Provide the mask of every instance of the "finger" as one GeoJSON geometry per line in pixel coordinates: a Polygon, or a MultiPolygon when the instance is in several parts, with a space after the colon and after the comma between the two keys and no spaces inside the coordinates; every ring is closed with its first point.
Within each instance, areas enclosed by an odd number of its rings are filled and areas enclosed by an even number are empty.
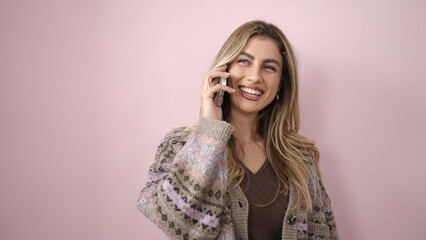
{"type": "Polygon", "coordinates": [[[212,69],[208,72],[217,72],[215,71],[225,72],[228,67],[226,64],[224,65],[222,65],[213,69],[212,69]]]}
{"type": "Polygon", "coordinates": [[[220,66],[219,66],[214,69],[226,69],[228,67],[227,64],[225,64],[220,66]]]}
{"type": "Polygon", "coordinates": [[[213,98],[213,97],[215,93],[219,92],[219,90],[223,90],[231,94],[235,93],[235,89],[231,88],[231,87],[219,84],[216,85],[212,87],[206,92],[204,96],[208,98],[213,98]]]}
{"type": "Polygon", "coordinates": [[[206,90],[210,87],[211,88],[213,80],[218,81],[219,78],[222,77],[227,78],[229,77],[229,73],[221,71],[212,71],[214,72],[210,72],[206,73],[204,78],[203,85],[203,89],[206,90]]]}
{"type": "Polygon", "coordinates": [[[209,89],[215,85],[219,83],[219,78],[216,78],[212,79],[208,87],[208,89],[209,89]]]}
{"type": "Polygon", "coordinates": [[[223,72],[225,72],[228,67],[228,65],[224,64],[224,65],[214,68],[207,72],[206,75],[208,74],[209,75],[218,73],[223,72]]]}

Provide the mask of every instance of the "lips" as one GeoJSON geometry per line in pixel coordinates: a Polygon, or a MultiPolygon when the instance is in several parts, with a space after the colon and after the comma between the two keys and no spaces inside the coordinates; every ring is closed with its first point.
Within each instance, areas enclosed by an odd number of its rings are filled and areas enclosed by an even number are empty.
{"type": "Polygon", "coordinates": [[[242,86],[238,86],[239,92],[242,96],[248,100],[252,101],[256,101],[260,99],[264,92],[261,88],[254,86],[244,85],[240,85],[242,86]]]}

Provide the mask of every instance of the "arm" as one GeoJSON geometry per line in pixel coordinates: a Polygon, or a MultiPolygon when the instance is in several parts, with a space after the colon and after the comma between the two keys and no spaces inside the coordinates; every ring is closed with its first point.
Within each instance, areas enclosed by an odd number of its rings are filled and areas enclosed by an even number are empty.
{"type": "Polygon", "coordinates": [[[319,165],[316,161],[313,152],[310,156],[311,160],[310,165],[313,169],[314,176],[308,185],[310,189],[312,200],[314,212],[320,212],[319,216],[324,216],[320,224],[327,226],[329,233],[330,240],[338,240],[339,236],[337,230],[333,210],[331,203],[331,200],[328,195],[323,183],[322,176],[319,165]]]}
{"type": "Polygon", "coordinates": [[[333,211],[331,204],[331,201],[324,187],[322,179],[319,180],[323,205],[322,211],[323,210],[325,216],[326,224],[329,228],[330,232],[330,239],[336,240],[339,239],[338,233],[337,231],[336,224],[333,211]]]}
{"type": "Polygon", "coordinates": [[[230,124],[223,121],[201,118],[195,131],[189,135],[187,141],[183,140],[182,129],[175,130],[168,134],[158,148],[154,164],[150,168],[148,182],[141,192],[137,205],[138,209],[165,232],[170,238],[177,239],[215,239],[225,229],[230,221],[230,213],[225,200],[226,196],[227,175],[226,144],[232,134],[233,128],[230,124]]]}

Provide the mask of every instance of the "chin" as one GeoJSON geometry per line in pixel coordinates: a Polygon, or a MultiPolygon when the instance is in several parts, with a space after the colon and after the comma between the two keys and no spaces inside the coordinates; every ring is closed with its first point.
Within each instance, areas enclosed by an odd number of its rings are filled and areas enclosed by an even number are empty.
{"type": "Polygon", "coordinates": [[[236,105],[238,106],[232,104],[231,107],[231,111],[237,111],[241,113],[249,115],[253,114],[257,114],[260,111],[266,107],[266,106],[261,105],[263,106],[256,105],[258,106],[254,106],[251,104],[242,104],[236,105]]]}

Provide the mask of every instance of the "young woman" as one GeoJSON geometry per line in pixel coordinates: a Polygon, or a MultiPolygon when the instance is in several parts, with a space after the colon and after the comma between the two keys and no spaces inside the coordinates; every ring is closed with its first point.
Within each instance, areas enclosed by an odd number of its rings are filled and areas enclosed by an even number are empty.
{"type": "Polygon", "coordinates": [[[139,210],[164,231],[171,239],[339,239],[330,200],[322,183],[319,167],[319,153],[313,142],[298,134],[299,124],[298,89],[296,64],[292,48],[285,35],[276,26],[260,21],[251,21],[236,29],[222,47],[215,59],[211,70],[205,75],[201,92],[201,105],[199,122],[196,126],[175,129],[167,134],[158,148],[155,160],[149,171],[148,183],[141,192],[137,205],[139,210]],[[222,106],[217,107],[215,94],[222,90],[226,91],[222,106]],[[220,77],[227,78],[228,86],[217,84],[220,77]]]}

